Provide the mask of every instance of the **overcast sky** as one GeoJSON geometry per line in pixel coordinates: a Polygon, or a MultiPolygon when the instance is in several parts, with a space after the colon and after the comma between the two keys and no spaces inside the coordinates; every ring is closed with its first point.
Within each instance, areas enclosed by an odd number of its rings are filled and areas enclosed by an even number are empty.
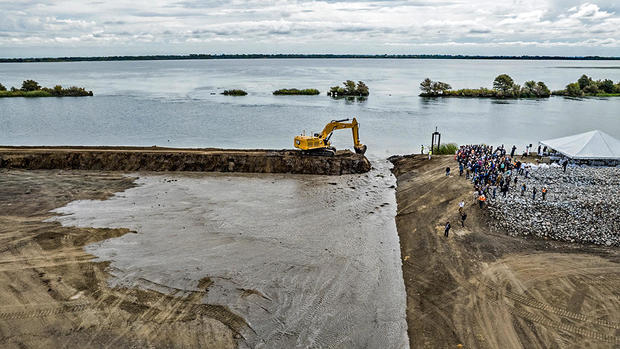
{"type": "Polygon", "coordinates": [[[386,0],[365,1],[361,0],[288,1],[272,0],[111,0],[97,1],[75,0],[0,0],[0,57],[71,56],[97,55],[214,53],[347,53],[394,54],[571,55],[597,55],[620,56],[620,0],[593,1],[559,0],[416,0],[412,1],[386,0]]]}

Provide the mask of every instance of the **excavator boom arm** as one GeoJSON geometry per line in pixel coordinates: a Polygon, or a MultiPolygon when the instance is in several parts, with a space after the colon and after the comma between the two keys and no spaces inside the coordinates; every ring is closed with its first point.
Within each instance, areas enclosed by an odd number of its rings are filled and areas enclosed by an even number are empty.
{"type": "Polygon", "coordinates": [[[359,125],[356,119],[354,117],[351,122],[344,122],[349,120],[348,119],[342,120],[332,121],[326,125],[321,134],[321,139],[329,139],[330,135],[332,134],[334,130],[352,128],[353,139],[354,145],[357,149],[363,147],[359,140],[359,125]]]}

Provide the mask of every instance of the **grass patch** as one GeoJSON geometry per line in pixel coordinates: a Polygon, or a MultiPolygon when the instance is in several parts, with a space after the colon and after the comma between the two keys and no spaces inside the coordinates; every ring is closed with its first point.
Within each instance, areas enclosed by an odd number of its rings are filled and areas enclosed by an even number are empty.
{"type": "Polygon", "coordinates": [[[320,94],[319,90],[315,89],[303,89],[301,90],[293,88],[294,89],[280,89],[273,92],[273,95],[316,95],[320,94]]]}
{"type": "Polygon", "coordinates": [[[620,93],[601,93],[594,95],[597,97],[620,97],[620,93]]]}
{"type": "Polygon", "coordinates": [[[18,90],[16,91],[0,91],[0,97],[54,97],[52,94],[46,91],[41,90],[31,91],[24,91],[18,90]]]}
{"type": "Polygon", "coordinates": [[[221,95],[234,96],[243,96],[247,95],[247,92],[243,90],[237,89],[233,89],[231,90],[226,90],[220,94],[223,94],[221,95]]]}
{"type": "Polygon", "coordinates": [[[455,155],[458,149],[458,145],[454,143],[449,143],[447,144],[443,144],[438,147],[435,146],[433,149],[433,155],[455,155]]]}

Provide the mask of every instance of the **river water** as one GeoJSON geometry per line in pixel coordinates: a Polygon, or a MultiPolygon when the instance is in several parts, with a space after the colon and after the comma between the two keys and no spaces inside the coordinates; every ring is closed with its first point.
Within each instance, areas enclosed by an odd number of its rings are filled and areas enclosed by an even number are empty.
{"type": "MultiPolygon", "coordinates": [[[[507,72],[518,84],[530,79],[545,81],[551,89],[560,89],[585,73],[596,79],[609,78],[620,82],[620,63],[612,61],[533,61],[346,59],[259,59],[249,60],[152,61],[0,64],[0,82],[7,86],[19,86],[22,80],[35,79],[43,85],[78,85],[94,91],[95,97],[77,98],[0,99],[0,145],[123,145],[197,147],[291,148],[294,134],[320,130],[328,120],[355,117],[361,122],[360,137],[368,146],[370,157],[385,157],[392,154],[417,152],[422,144],[428,144],[432,132],[437,126],[445,142],[469,143],[476,142],[516,144],[521,150],[526,143],[598,129],[620,138],[620,98],[598,98],[576,99],[557,97],[541,100],[426,99],[417,97],[419,82],[426,77],[451,83],[454,88],[491,86],[495,76],[507,72]],[[324,94],[330,86],[339,84],[346,79],[365,81],[370,88],[371,96],[364,103],[330,99],[324,94]],[[318,96],[273,96],[270,92],[280,88],[317,88],[323,93],[318,96]],[[227,97],[219,94],[223,89],[240,88],[250,92],[246,97],[227,97]]],[[[350,133],[343,131],[332,137],[337,148],[351,148],[350,133]]]]}

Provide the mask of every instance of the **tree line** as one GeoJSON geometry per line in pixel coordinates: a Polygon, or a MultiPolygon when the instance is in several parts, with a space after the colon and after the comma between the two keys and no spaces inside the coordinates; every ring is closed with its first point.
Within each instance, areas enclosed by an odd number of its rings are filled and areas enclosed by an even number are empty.
{"type": "Polygon", "coordinates": [[[352,80],[348,80],[343,82],[343,86],[332,86],[326,95],[330,96],[334,98],[347,97],[365,97],[369,96],[369,89],[367,85],[362,81],[358,81],[357,84],[352,80]]]}
{"type": "Polygon", "coordinates": [[[620,60],[620,57],[590,56],[497,56],[471,55],[451,55],[429,54],[329,54],[191,54],[187,55],[148,55],[126,56],[102,56],[80,57],[41,57],[19,58],[0,58],[0,63],[21,63],[44,62],[66,62],[89,61],[127,61],[150,60],[186,60],[209,59],[281,59],[296,58],[343,59],[465,59],[488,60],[620,60]]]}
{"type": "Polygon", "coordinates": [[[527,81],[522,86],[515,83],[513,79],[507,74],[501,74],[494,79],[492,89],[482,87],[477,89],[465,89],[453,90],[449,84],[439,81],[433,81],[428,78],[424,79],[420,84],[421,93],[420,96],[425,97],[466,97],[489,98],[548,98],[551,94],[551,92],[544,82],[540,81],[537,82],[533,80],[527,81]]]}
{"type": "Polygon", "coordinates": [[[615,84],[611,79],[597,80],[596,81],[584,74],[576,82],[568,84],[564,90],[554,91],[553,94],[557,95],[577,97],[588,96],[599,96],[603,97],[608,96],[620,96],[620,82],[615,84]]]}
{"type": "Polygon", "coordinates": [[[84,88],[73,86],[68,88],[64,88],[60,85],[57,85],[52,88],[42,87],[35,80],[24,80],[22,84],[21,88],[11,87],[9,91],[5,86],[0,83],[0,97],[70,97],[89,96],[93,96],[93,92],[85,90],[84,88]]]}

